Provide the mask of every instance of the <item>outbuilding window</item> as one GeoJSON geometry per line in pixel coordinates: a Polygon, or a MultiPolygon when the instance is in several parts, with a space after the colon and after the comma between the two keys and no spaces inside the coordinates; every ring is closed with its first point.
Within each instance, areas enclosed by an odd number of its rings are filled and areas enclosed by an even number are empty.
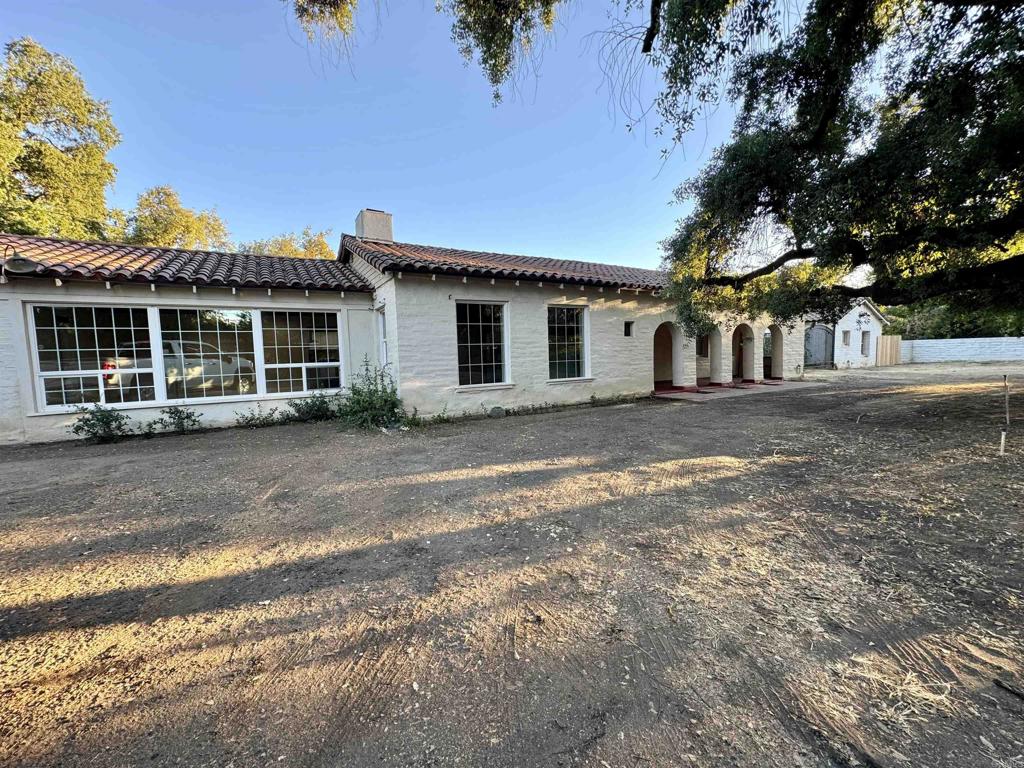
{"type": "Polygon", "coordinates": [[[861,336],[861,356],[868,356],[870,351],[870,331],[862,331],[861,336]]]}
{"type": "Polygon", "coordinates": [[[458,369],[458,380],[460,385],[472,385],[506,383],[505,345],[505,306],[498,303],[456,302],[458,369]]]}
{"type": "Polygon", "coordinates": [[[842,330],[842,345],[849,348],[851,339],[851,332],[848,330],[842,330]]]}
{"type": "Polygon", "coordinates": [[[585,330],[585,307],[551,306],[548,311],[549,378],[553,380],[581,378],[586,376],[585,330]]]}
{"type": "Polygon", "coordinates": [[[41,391],[40,399],[45,406],[68,406],[98,403],[105,405],[155,400],[150,332],[147,309],[132,307],[34,306],[32,311],[38,379],[41,391]]]}

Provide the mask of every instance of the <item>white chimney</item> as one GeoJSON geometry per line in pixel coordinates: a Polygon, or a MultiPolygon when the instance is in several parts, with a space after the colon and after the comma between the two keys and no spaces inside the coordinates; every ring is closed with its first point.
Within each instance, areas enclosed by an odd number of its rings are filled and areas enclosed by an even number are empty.
{"type": "Polygon", "coordinates": [[[384,211],[373,209],[362,209],[357,215],[355,223],[355,233],[357,237],[373,240],[389,242],[393,242],[392,214],[384,211]]]}

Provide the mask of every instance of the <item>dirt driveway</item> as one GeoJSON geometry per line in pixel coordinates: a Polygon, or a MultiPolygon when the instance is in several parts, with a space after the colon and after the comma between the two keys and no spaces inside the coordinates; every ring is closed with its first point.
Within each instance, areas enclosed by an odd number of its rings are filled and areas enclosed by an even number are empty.
{"type": "Polygon", "coordinates": [[[1008,456],[997,457],[1003,371],[1015,375],[1015,417],[1020,416],[1024,365],[900,369],[827,377],[823,386],[701,404],[658,402],[457,424],[391,435],[342,433],[334,425],[302,425],[128,442],[111,447],[68,444],[0,450],[0,764],[7,766],[589,766],[613,768],[676,766],[1016,766],[1024,764],[1024,423],[1016,422],[1008,456]]]}

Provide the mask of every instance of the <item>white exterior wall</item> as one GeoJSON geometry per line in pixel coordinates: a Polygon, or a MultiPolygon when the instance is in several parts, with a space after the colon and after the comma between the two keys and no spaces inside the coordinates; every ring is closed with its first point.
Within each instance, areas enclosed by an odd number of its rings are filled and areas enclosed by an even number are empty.
{"type": "Polygon", "coordinates": [[[1024,360],[1024,337],[989,337],[987,338],[907,340],[901,342],[901,363],[920,363],[954,361],[1015,361],[1024,360]]]}
{"type": "MultiPolygon", "coordinates": [[[[658,324],[675,319],[674,307],[651,297],[607,289],[602,293],[595,287],[566,286],[562,291],[554,284],[521,281],[518,288],[513,281],[495,281],[439,277],[434,282],[428,277],[407,274],[395,281],[397,297],[400,391],[406,407],[427,415],[446,411],[454,416],[499,406],[511,408],[529,405],[581,402],[593,396],[648,395],[654,386],[653,339],[658,324]],[[509,332],[507,385],[459,386],[456,329],[456,304],[458,300],[506,302],[509,332]],[[588,306],[590,369],[588,378],[569,382],[548,382],[547,306],[557,304],[588,306]],[[634,321],[633,336],[624,337],[624,321],[634,321]]],[[[697,380],[691,365],[693,383],[697,380]]]]}
{"type": "MultiPolygon", "coordinates": [[[[478,413],[496,406],[511,408],[534,405],[582,402],[593,396],[648,395],[655,382],[654,333],[662,322],[673,322],[673,383],[677,386],[695,386],[698,371],[694,339],[685,336],[675,321],[675,306],[650,295],[591,287],[563,286],[526,281],[496,280],[493,285],[486,279],[435,278],[407,274],[394,281],[397,303],[400,392],[407,407],[427,416],[446,410],[449,414],[478,413]],[[460,300],[506,302],[510,339],[508,350],[510,384],[465,386],[458,385],[458,370],[455,303],[460,300]],[[548,380],[547,306],[561,304],[588,306],[590,371],[587,379],[555,383],[548,380]],[[624,321],[634,321],[633,336],[624,336],[624,321]]],[[[802,322],[786,333],[785,376],[794,378],[802,372],[802,322]]],[[[731,327],[722,329],[721,368],[731,382],[731,327]]],[[[761,336],[767,324],[749,323],[754,330],[755,377],[760,379],[761,336]]]]}
{"type": "Polygon", "coordinates": [[[834,352],[834,365],[838,368],[872,367],[876,365],[876,358],[878,338],[882,333],[883,325],[880,319],[870,310],[858,305],[840,319],[835,327],[834,352]],[[861,333],[866,330],[870,332],[870,342],[867,355],[861,355],[861,333]],[[848,346],[843,344],[843,331],[850,331],[850,342],[848,346]]]}
{"type": "MultiPolygon", "coordinates": [[[[35,442],[68,439],[67,427],[76,419],[73,413],[44,413],[36,395],[34,361],[30,339],[29,305],[54,303],[120,306],[196,307],[228,309],[282,309],[341,312],[339,335],[344,346],[347,335],[346,310],[367,309],[371,306],[371,294],[312,291],[274,289],[268,297],[266,289],[239,290],[234,296],[229,288],[199,288],[194,295],[189,287],[160,287],[154,292],[147,286],[112,284],[108,291],[101,282],[66,282],[59,288],[49,279],[16,278],[0,288],[0,443],[35,442]]],[[[133,403],[115,406],[139,421],[151,420],[159,415],[159,409],[170,404],[186,405],[196,411],[206,426],[234,426],[237,412],[252,410],[259,402],[269,407],[284,407],[287,400],[302,396],[277,394],[142,404],[133,403]]],[[[348,364],[343,362],[343,378],[349,375],[348,364]]],[[[346,350],[342,348],[342,360],[346,360],[346,350]]]]}
{"type": "MultiPolygon", "coordinates": [[[[385,316],[387,344],[387,367],[394,377],[398,379],[397,372],[400,366],[400,350],[397,342],[398,336],[399,309],[396,296],[396,279],[389,274],[383,274],[368,264],[361,257],[353,257],[349,265],[374,288],[373,309],[383,310],[385,316]]],[[[378,333],[377,343],[381,342],[378,333]]]]}
{"type": "Polygon", "coordinates": [[[783,335],[783,377],[795,379],[802,377],[804,370],[804,346],[805,324],[804,320],[795,321],[792,327],[782,327],[783,335]]]}

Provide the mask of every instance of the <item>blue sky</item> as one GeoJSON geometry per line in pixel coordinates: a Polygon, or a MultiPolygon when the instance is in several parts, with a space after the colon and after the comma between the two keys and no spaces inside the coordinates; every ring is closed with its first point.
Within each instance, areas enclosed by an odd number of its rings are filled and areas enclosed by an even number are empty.
{"type": "Polygon", "coordinates": [[[92,95],[107,100],[124,139],[111,156],[120,170],[110,203],[129,208],[140,191],[158,183],[175,187],[188,207],[216,208],[237,241],[259,238],[307,226],[350,232],[360,207],[382,208],[395,214],[395,239],[431,244],[656,267],[660,260],[659,241],[670,234],[685,208],[671,204],[676,184],[697,172],[730,129],[725,113],[709,121],[664,164],[659,153],[666,143],[649,132],[628,133],[622,116],[612,111],[594,46],[587,47],[587,34],[606,27],[605,3],[574,4],[545,47],[538,75],[525,77],[517,95],[493,107],[489,87],[476,65],[466,65],[450,40],[450,19],[436,13],[431,2],[393,3],[382,9],[379,26],[373,4],[365,2],[351,55],[308,44],[284,3],[277,0],[52,2],[36,0],[3,9],[3,40],[27,34],[77,64],[92,95]]]}

